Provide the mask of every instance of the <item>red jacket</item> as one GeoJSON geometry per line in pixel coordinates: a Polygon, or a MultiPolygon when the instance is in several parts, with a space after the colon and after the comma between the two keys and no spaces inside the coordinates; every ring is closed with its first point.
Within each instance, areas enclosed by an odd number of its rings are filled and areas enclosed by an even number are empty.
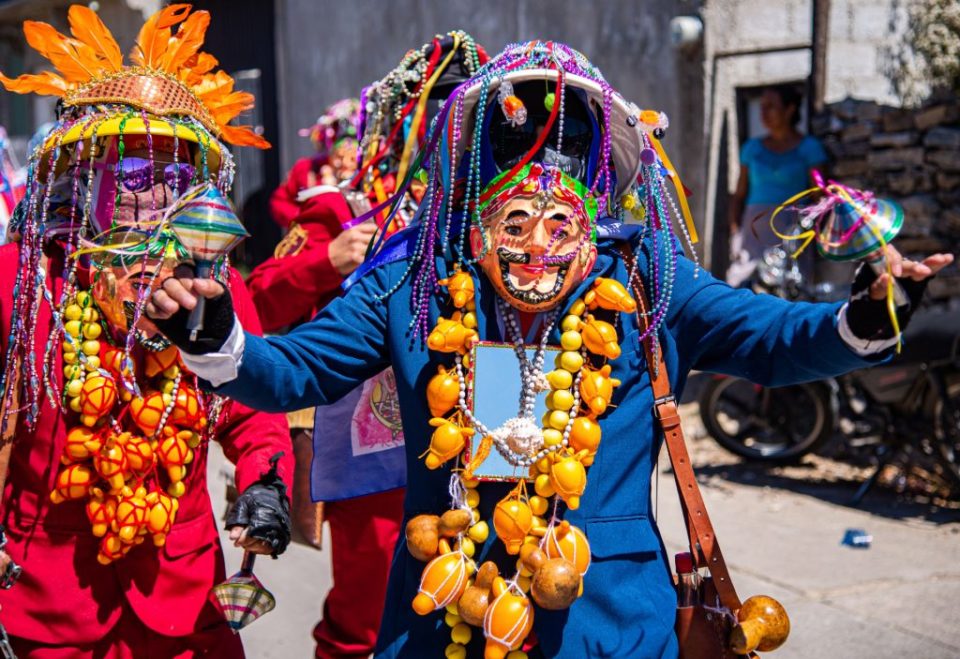
{"type": "Polygon", "coordinates": [[[256,309],[266,331],[274,331],[300,320],[308,319],[338,295],[342,277],[329,260],[328,251],[331,241],[342,232],[342,223],[353,216],[340,191],[330,191],[310,198],[303,203],[294,226],[278,247],[276,255],[262,263],[253,270],[247,281],[256,309]]]}
{"type": "Polygon", "coordinates": [[[321,164],[315,156],[298,159],[291,169],[286,180],[272,193],[270,200],[270,210],[273,220],[283,228],[288,228],[300,212],[300,205],[296,199],[300,192],[319,183],[318,173],[321,164]]]}
{"type": "MultiPolygon", "coordinates": [[[[3,502],[3,520],[9,535],[8,553],[24,567],[21,579],[10,591],[0,591],[0,620],[11,635],[43,642],[76,646],[104,638],[120,616],[124,600],[147,627],[164,635],[184,636],[221,620],[207,598],[210,587],[226,578],[223,557],[206,482],[207,453],[202,443],[189,467],[178,515],[164,547],[155,549],[148,541],[107,567],[97,562],[98,539],[92,535],[82,499],[53,505],[48,497],[59,468],[67,428],[63,417],[41,399],[41,413],[34,432],[19,431],[15,440],[3,502]]],[[[229,460],[236,465],[236,481],[241,492],[267,470],[270,455],[285,450],[280,472],[289,485],[294,468],[285,417],[257,412],[233,402],[217,438],[229,460]]],[[[11,289],[18,266],[19,244],[0,246],[0,352],[5,355],[11,321],[11,289]]],[[[248,331],[260,332],[260,326],[240,275],[231,271],[230,287],[238,316],[248,331]]],[[[52,325],[49,304],[40,305],[35,349],[40,356],[52,325]]],[[[59,299],[62,278],[53,279],[54,299],[59,299]]],[[[57,373],[62,372],[61,353],[57,350],[57,373]]]]}

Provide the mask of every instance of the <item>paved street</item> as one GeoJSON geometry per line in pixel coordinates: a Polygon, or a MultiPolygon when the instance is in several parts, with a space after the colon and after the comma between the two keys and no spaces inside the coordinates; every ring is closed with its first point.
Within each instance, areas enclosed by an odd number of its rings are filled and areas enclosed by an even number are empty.
{"type": "MultiPolygon", "coordinates": [[[[793,628],[789,643],[771,656],[781,659],[821,657],[891,659],[907,656],[929,659],[946,659],[960,656],[960,625],[956,610],[960,595],[960,513],[901,501],[882,491],[869,496],[864,511],[844,505],[855,485],[811,464],[762,474],[741,467],[701,433],[693,406],[683,406],[694,463],[699,465],[704,496],[740,595],[769,594],[781,600],[791,617],[793,628]],[[870,549],[853,549],[839,544],[846,528],[863,528],[874,537],[870,549]]],[[[280,561],[258,561],[257,574],[278,598],[277,610],[242,633],[251,659],[312,656],[311,628],[319,615],[321,600],[330,585],[329,554],[294,545],[280,561]]],[[[678,551],[685,538],[672,478],[664,460],[660,468],[659,517],[669,549],[678,551]]],[[[222,481],[214,478],[223,458],[211,458],[211,475],[215,500],[222,506],[222,481]]],[[[239,552],[228,549],[228,572],[239,566],[239,552]]]]}

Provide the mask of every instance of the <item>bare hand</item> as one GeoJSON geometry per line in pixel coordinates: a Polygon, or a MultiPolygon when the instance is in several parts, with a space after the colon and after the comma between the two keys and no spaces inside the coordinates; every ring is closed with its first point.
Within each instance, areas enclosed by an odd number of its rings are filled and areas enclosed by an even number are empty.
{"type": "Polygon", "coordinates": [[[229,538],[233,543],[235,547],[242,548],[253,553],[260,554],[270,555],[273,551],[271,544],[262,540],[250,537],[246,534],[249,527],[243,526],[234,526],[229,531],[229,538]]]}
{"type": "MultiPolygon", "coordinates": [[[[885,249],[891,272],[895,278],[908,278],[918,282],[928,279],[953,262],[954,256],[948,253],[941,253],[928,256],[921,262],[905,259],[892,245],[887,245],[885,249]]],[[[870,288],[870,298],[876,300],[880,300],[886,297],[889,276],[884,272],[873,282],[870,288]]]]}
{"type": "Polygon", "coordinates": [[[328,257],[334,267],[342,276],[346,276],[353,272],[365,259],[367,248],[377,229],[376,222],[368,220],[339,234],[330,244],[328,252],[328,257]]]}
{"type": "Polygon", "coordinates": [[[146,315],[150,318],[163,320],[172,317],[181,307],[191,312],[197,305],[197,294],[208,299],[217,297],[223,294],[225,290],[223,286],[215,280],[210,278],[199,279],[171,277],[165,280],[162,284],[153,294],[145,307],[146,315]]]}

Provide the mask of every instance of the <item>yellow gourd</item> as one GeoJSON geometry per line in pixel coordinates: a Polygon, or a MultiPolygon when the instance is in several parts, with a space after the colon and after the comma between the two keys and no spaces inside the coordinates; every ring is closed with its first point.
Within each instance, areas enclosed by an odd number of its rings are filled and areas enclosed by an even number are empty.
{"type": "Polygon", "coordinates": [[[587,458],[583,459],[584,466],[589,466],[592,462],[601,440],[601,428],[594,418],[584,415],[580,415],[574,420],[568,440],[570,445],[575,451],[579,451],[583,450],[587,451],[587,458]]]}
{"type": "Polygon", "coordinates": [[[518,554],[523,541],[533,524],[533,515],[528,505],[511,494],[496,505],[493,514],[493,524],[497,534],[506,547],[506,551],[510,554],[518,554]]]}
{"type": "Polygon", "coordinates": [[[563,558],[567,560],[577,568],[581,575],[585,575],[591,563],[590,547],[586,537],[580,529],[565,520],[548,529],[543,544],[543,551],[548,558],[563,558]]]}
{"type": "Polygon", "coordinates": [[[579,327],[583,341],[589,351],[597,355],[603,356],[609,359],[616,359],[622,353],[615,328],[609,323],[599,320],[588,314],[585,321],[581,323],[579,327]]]}
{"type": "Polygon", "coordinates": [[[459,400],[459,383],[455,374],[447,371],[444,367],[440,366],[437,374],[428,383],[426,392],[429,410],[433,417],[442,417],[452,410],[459,400]]]}
{"type": "Polygon", "coordinates": [[[610,377],[612,367],[608,363],[598,370],[584,368],[581,374],[580,391],[582,400],[594,415],[599,415],[605,412],[613,394],[613,388],[620,385],[620,380],[610,377]]]}
{"type": "Polygon", "coordinates": [[[451,421],[446,419],[435,417],[428,423],[436,428],[431,437],[430,445],[425,460],[426,466],[430,469],[435,469],[461,452],[465,446],[467,441],[475,432],[473,428],[462,427],[451,421]]]}
{"type": "Polygon", "coordinates": [[[91,525],[91,529],[94,536],[101,537],[105,536],[112,525],[116,515],[117,503],[116,499],[105,495],[103,491],[99,488],[94,487],[90,489],[90,496],[86,505],[86,512],[91,525]]]}
{"type": "Polygon", "coordinates": [[[571,510],[575,510],[579,507],[579,503],[587,482],[586,471],[581,461],[587,455],[586,450],[574,455],[561,456],[556,453],[550,473],[550,484],[571,510]]]}
{"type": "Polygon", "coordinates": [[[148,509],[146,516],[146,522],[147,528],[152,535],[155,546],[163,546],[175,520],[175,517],[179,507],[179,501],[163,492],[153,491],[148,494],[145,499],[148,509]]]}
{"type": "Polygon", "coordinates": [[[447,278],[439,280],[438,284],[447,288],[455,307],[461,308],[466,307],[469,303],[473,301],[475,294],[475,286],[472,278],[469,273],[460,271],[447,278]]]}
{"type": "Polygon", "coordinates": [[[427,338],[428,347],[432,350],[447,353],[457,352],[466,354],[479,340],[479,336],[475,330],[467,328],[461,321],[461,314],[457,312],[449,319],[440,316],[436,325],[427,338]]]}
{"type": "Polygon", "coordinates": [[[471,570],[471,561],[461,552],[452,551],[433,558],[424,568],[418,593],[414,599],[412,605],[414,611],[420,615],[426,615],[436,610],[441,609],[458,600],[467,586],[471,570]]]}
{"type": "Polygon", "coordinates": [[[50,492],[50,498],[53,503],[60,503],[67,500],[73,500],[85,497],[96,480],[96,471],[84,464],[73,464],[67,466],[58,473],[54,489],[50,492]]]}
{"type": "Polygon", "coordinates": [[[584,297],[584,301],[589,309],[593,310],[597,308],[628,313],[634,313],[637,308],[636,302],[621,283],[613,279],[599,277],[595,280],[592,288],[584,297]]]}
{"type": "Polygon", "coordinates": [[[493,581],[492,592],[495,599],[488,606],[484,617],[483,628],[486,639],[484,659],[504,659],[510,651],[519,649],[525,639],[532,629],[534,617],[534,612],[530,601],[519,589],[511,590],[501,576],[493,581]]]}

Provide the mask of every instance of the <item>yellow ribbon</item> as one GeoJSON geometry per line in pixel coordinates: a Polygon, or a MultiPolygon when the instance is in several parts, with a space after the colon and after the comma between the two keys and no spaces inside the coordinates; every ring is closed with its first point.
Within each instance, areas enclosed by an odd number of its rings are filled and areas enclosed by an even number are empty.
{"type": "MultiPolygon", "coordinates": [[[[71,253],[70,258],[77,258],[84,255],[101,253],[125,249],[142,245],[154,239],[155,235],[148,235],[142,240],[130,242],[110,243],[101,245],[97,244],[93,244],[87,247],[78,249],[71,253]]],[[[138,224],[139,229],[152,226],[160,227],[164,221],[163,219],[146,221],[138,224]]],[[[99,234],[92,239],[94,243],[98,240],[109,235],[112,231],[108,230],[99,234]]]]}
{"type": "Polygon", "coordinates": [[[115,250],[125,249],[131,247],[135,247],[144,243],[142,242],[127,242],[125,243],[119,243],[104,245],[96,245],[84,248],[78,249],[71,253],[70,258],[77,258],[84,255],[107,252],[115,250]]]}
{"type": "MultiPolygon", "coordinates": [[[[372,184],[377,205],[381,204],[387,200],[387,195],[381,178],[378,170],[374,176],[372,184]]],[[[381,221],[385,221],[391,211],[388,209],[384,209],[381,213],[381,221]]]]}
{"type": "Polygon", "coordinates": [[[675,188],[680,204],[685,223],[687,227],[691,242],[695,244],[699,242],[698,234],[694,222],[682,181],[679,176],[662,146],[659,140],[651,134],[649,138],[660,158],[668,170],[668,175],[675,188]]]}
{"type": "Polygon", "coordinates": [[[797,258],[806,248],[816,236],[815,228],[798,234],[787,235],[780,232],[775,225],[775,219],[779,213],[796,202],[812,193],[820,191],[820,187],[813,187],[796,194],[788,199],[777,207],[771,215],[769,222],[771,229],[776,236],[782,240],[787,241],[803,240],[802,244],[791,254],[792,258],[797,258]]]}
{"type": "Polygon", "coordinates": [[[418,140],[419,127],[425,115],[429,95],[433,87],[452,60],[458,51],[460,43],[459,36],[453,34],[453,47],[422,88],[415,113],[411,124],[411,128],[404,146],[397,174],[398,183],[404,180],[410,161],[414,147],[418,140]]]}

